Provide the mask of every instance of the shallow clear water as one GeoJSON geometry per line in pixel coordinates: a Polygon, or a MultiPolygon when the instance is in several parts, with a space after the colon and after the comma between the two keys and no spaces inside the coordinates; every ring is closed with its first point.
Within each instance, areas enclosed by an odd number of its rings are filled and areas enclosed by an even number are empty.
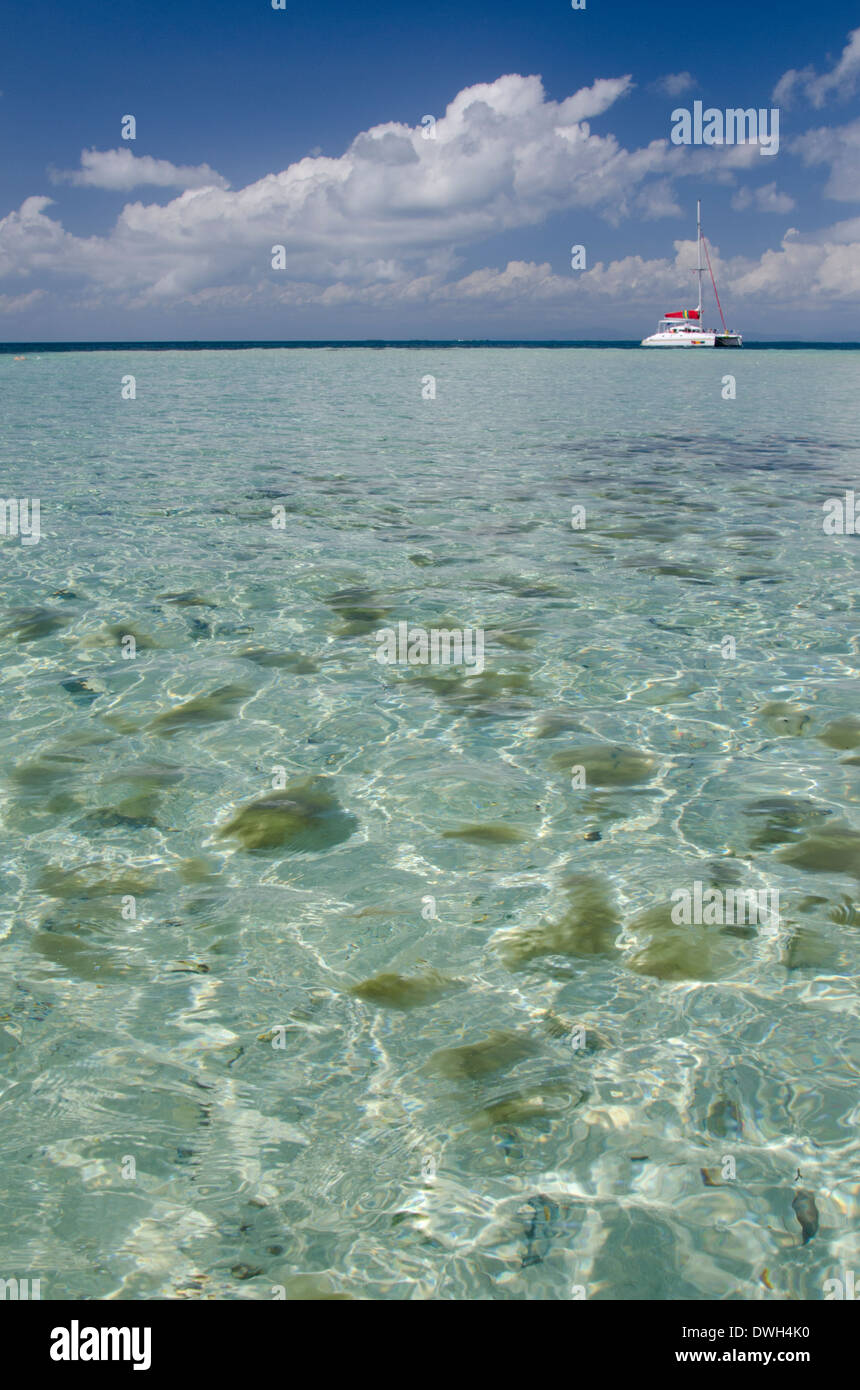
{"type": "Polygon", "coordinates": [[[857,1265],[860,904],[857,536],[824,534],[822,502],[860,484],[857,414],[860,352],[712,353],[430,349],[89,353],[0,358],[2,496],[41,498],[41,541],[5,537],[2,548],[2,908],[0,952],[0,1277],[42,1277],[42,1297],[287,1297],[569,1299],[575,1285],[596,1299],[823,1298],[822,1281],[857,1265]],[[373,632],[395,622],[485,630],[486,673],[380,666],[373,632]],[[779,890],[780,929],[672,925],[670,894],[695,882],[779,890]],[[249,848],[230,820],[271,789],[281,767],[288,786],[307,777],[333,801],[282,846],[249,848]],[[350,988],[384,972],[430,980],[426,997],[407,1010],[350,988]],[[815,1194],[821,1229],[805,1247],[791,1204],[799,1186],[815,1194]],[[137,399],[121,400],[123,375],[136,376],[137,399]],[[585,530],[571,529],[573,505],[586,506],[585,530]],[[727,372],[737,377],[737,399],[721,398],[727,372]]]}

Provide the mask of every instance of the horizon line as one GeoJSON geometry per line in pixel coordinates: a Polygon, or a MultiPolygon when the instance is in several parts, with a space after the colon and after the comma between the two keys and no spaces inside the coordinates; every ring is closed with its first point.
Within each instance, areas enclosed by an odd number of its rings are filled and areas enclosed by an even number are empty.
{"type": "MultiPolygon", "coordinates": [[[[0,355],[24,351],[173,350],[216,350],[322,348],[464,348],[487,347],[510,348],[604,348],[628,349],[641,347],[640,339],[486,338],[452,339],[448,338],[248,339],[143,339],[44,340],[20,340],[0,341],[0,355]]],[[[774,349],[823,348],[832,349],[860,349],[860,340],[784,339],[756,340],[746,339],[745,348],[774,349]]]]}

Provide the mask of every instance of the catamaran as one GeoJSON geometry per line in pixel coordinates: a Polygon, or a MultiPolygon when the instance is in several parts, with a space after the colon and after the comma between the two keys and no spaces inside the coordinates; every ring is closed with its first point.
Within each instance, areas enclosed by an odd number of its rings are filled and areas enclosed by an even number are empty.
{"type": "Polygon", "coordinates": [[[742,347],[742,336],[727,329],[712,270],[707,245],[701,229],[701,202],[697,201],[697,260],[698,304],[695,310],[677,310],[667,312],[659,322],[656,332],[642,341],[641,346],[668,347],[742,347]],[[702,279],[704,271],[702,260],[703,246],[722,326],[722,332],[702,328],[702,279]]]}

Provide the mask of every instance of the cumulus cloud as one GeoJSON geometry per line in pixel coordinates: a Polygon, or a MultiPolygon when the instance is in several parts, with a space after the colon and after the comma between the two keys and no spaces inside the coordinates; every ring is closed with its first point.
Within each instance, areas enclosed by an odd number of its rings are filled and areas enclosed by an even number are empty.
{"type": "Polygon", "coordinates": [[[775,181],[752,190],[744,187],[738,190],[731,199],[733,209],[741,211],[752,207],[761,212],[785,213],[795,208],[796,202],[791,196],[777,189],[775,181]]]}
{"type": "Polygon", "coordinates": [[[66,183],[115,191],[127,191],[140,186],[155,186],[167,188],[195,189],[205,187],[229,188],[229,182],[206,164],[195,166],[177,166],[166,160],[154,158],[148,155],[138,156],[128,147],[102,151],[94,149],[81,151],[81,169],[69,171],[50,170],[51,182],[66,183]]]}
{"type": "MultiPolygon", "coordinates": [[[[548,263],[512,259],[503,268],[485,267],[453,279],[438,273],[386,283],[363,284],[339,282],[323,286],[307,281],[292,281],[274,290],[270,283],[250,287],[221,286],[190,294],[184,301],[195,307],[237,307],[266,301],[293,308],[359,305],[369,308],[391,308],[410,304],[463,306],[470,304],[501,311],[518,306],[540,306],[543,312],[564,314],[576,306],[604,309],[614,304],[652,315],[671,305],[679,305],[695,293],[696,241],[675,240],[673,256],[649,259],[636,255],[594,264],[585,270],[560,274],[548,263]]],[[[743,256],[723,257],[717,246],[710,246],[711,263],[723,297],[734,313],[754,304],[779,308],[807,301],[826,307],[860,304],[860,217],[812,235],[801,236],[794,228],[785,232],[779,249],[766,251],[758,260],[743,256]]]]}
{"type": "Polygon", "coordinates": [[[818,233],[814,237],[802,236],[794,229],[789,229],[783,237],[780,249],[766,251],[757,263],[740,258],[727,264],[733,297],[771,299],[781,302],[813,301],[818,304],[856,303],[860,298],[860,239],[846,241],[832,230],[818,233]]]}
{"type": "Polygon", "coordinates": [[[40,196],[34,196],[25,200],[19,209],[0,220],[0,276],[13,275],[27,275],[36,270],[53,271],[65,269],[67,262],[66,257],[72,255],[78,243],[77,239],[65,232],[60,224],[45,215],[45,208],[52,206],[52,199],[40,196]]]}
{"type": "MultiPolygon", "coordinates": [[[[55,256],[52,268],[89,275],[105,286],[162,298],[260,267],[276,243],[286,246],[288,275],[300,279],[372,279],[396,276],[433,256],[454,259],[455,249],[504,229],[538,224],[550,214],[569,207],[588,207],[616,219],[630,214],[640,186],[652,175],[680,167],[681,151],[660,140],[643,149],[628,151],[611,135],[592,134],[588,122],[602,115],[631,88],[630,76],[599,80],[560,102],[547,101],[539,78],[510,75],[460,91],[435,126],[433,139],[425,138],[425,130],[391,122],[361,133],[340,158],[309,157],[242,189],[230,192],[209,176],[163,206],[136,201],[125,205],[110,235],[85,241],[71,238],[46,215],[47,200],[31,200],[0,224],[0,264],[20,270],[43,264],[44,247],[50,242],[55,256]]],[[[79,178],[104,183],[179,176],[173,167],[118,151],[91,154],[79,178]]]]}
{"type": "Polygon", "coordinates": [[[860,119],[841,127],[823,127],[810,131],[794,140],[791,147],[793,152],[798,153],[807,165],[826,164],[830,165],[830,175],[824,190],[825,196],[842,201],[860,201],[860,119]]]}
{"type": "MultiPolygon", "coordinates": [[[[597,304],[608,301],[654,305],[662,296],[668,305],[691,291],[696,257],[695,240],[674,242],[674,258],[649,259],[631,255],[569,276],[554,273],[550,265],[510,261],[504,270],[483,269],[438,289],[435,296],[459,298],[483,298],[508,303],[523,299],[571,303],[583,298],[597,304]]],[[[741,256],[723,258],[717,247],[710,246],[711,263],[719,285],[735,308],[744,301],[786,303],[806,296],[833,304],[860,302],[860,218],[809,238],[789,229],[778,250],[767,250],[758,261],[741,256]]]]}
{"type": "Polygon", "coordinates": [[[696,85],[693,75],[687,71],[665,74],[651,83],[652,89],[670,97],[678,96],[696,85]]]}
{"type": "Polygon", "coordinates": [[[860,27],[850,33],[845,47],[839,59],[829,72],[820,75],[812,65],[801,69],[790,69],[778,81],[773,92],[773,99],[776,103],[788,105],[799,95],[804,96],[815,108],[821,108],[834,93],[839,98],[846,98],[853,94],[860,76],[860,27]]]}
{"type": "MultiPolygon", "coordinates": [[[[746,167],[757,152],[749,146],[689,150],[659,138],[641,149],[625,150],[613,134],[594,134],[589,126],[632,88],[630,75],[600,80],[559,102],[547,100],[540,79],[513,74],[460,91],[430,132],[391,122],[360,133],[341,157],[308,157],[235,192],[212,182],[189,188],[164,205],[128,202],[108,236],[73,238],[46,211],[48,199],[34,197],[0,223],[0,272],[25,274],[38,267],[83,276],[110,291],[157,302],[268,271],[274,244],[285,246],[285,274],[290,280],[369,283],[403,280],[456,267],[462,249],[499,232],[537,225],[556,213],[572,208],[590,209],[616,224],[626,217],[676,215],[678,208],[666,181],[673,176],[746,167]]],[[[141,165],[154,177],[150,163],[118,150],[119,163],[99,156],[90,173],[98,179],[140,178],[141,165]]]]}
{"type": "MultiPolygon", "coordinates": [[[[151,305],[187,305],[203,310],[280,305],[310,306],[497,303],[526,298],[544,304],[639,298],[653,309],[655,298],[683,296],[691,288],[696,244],[676,241],[674,258],[648,260],[633,255],[563,275],[526,259],[464,273],[464,253],[497,233],[535,227],[564,210],[588,210],[611,222],[681,215],[673,181],[684,176],[732,183],[737,173],[758,167],[756,145],[689,148],[659,138],[638,149],[625,149],[614,136],[590,128],[633,87],[629,75],[599,80],[562,101],[548,101],[539,78],[510,75],[460,91],[431,129],[390,122],[359,133],[341,157],[310,156],[235,191],[204,165],[189,171],[126,151],[84,152],[81,171],[100,187],[121,187],[120,179],[166,181],[182,174],[187,186],[165,204],[128,201],[107,234],[79,238],[65,229],[46,196],[33,196],[0,221],[0,275],[10,278],[11,299],[21,299],[20,282],[58,274],[70,280],[77,305],[99,302],[135,309],[151,305]],[[285,270],[274,271],[271,260],[273,246],[284,246],[285,270]]],[[[858,237],[846,223],[828,239],[786,235],[780,248],[756,261],[736,258],[723,269],[733,298],[786,294],[794,303],[812,290],[822,299],[856,295],[858,237]]],[[[845,126],[839,145],[826,145],[823,132],[811,132],[797,150],[809,162],[828,156],[838,187],[837,164],[854,146],[845,126]]],[[[738,205],[785,213],[794,203],[770,184],[739,196],[738,205]]]]}
{"type": "Polygon", "coordinates": [[[668,179],[662,179],[648,183],[636,197],[633,207],[634,214],[648,220],[672,216],[681,216],[683,210],[679,204],[668,179]]]}

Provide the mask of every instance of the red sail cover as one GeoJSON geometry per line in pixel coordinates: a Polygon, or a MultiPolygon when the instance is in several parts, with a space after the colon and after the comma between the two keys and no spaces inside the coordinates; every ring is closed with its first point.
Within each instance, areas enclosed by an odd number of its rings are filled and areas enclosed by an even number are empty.
{"type": "Polygon", "coordinates": [[[700,316],[698,310],[680,310],[678,311],[669,311],[663,316],[666,318],[681,318],[694,320],[698,320],[700,316]]]}

